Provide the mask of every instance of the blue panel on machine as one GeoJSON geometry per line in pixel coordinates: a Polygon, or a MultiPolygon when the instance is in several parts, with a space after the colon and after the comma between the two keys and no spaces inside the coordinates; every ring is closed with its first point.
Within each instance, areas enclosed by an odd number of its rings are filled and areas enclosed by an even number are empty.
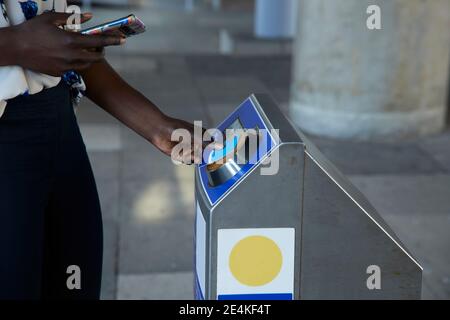
{"type": "MultiPolygon", "coordinates": [[[[251,98],[248,98],[223,122],[216,128],[223,133],[228,129],[234,129],[238,128],[247,129],[255,129],[259,132],[262,133],[259,138],[259,148],[254,154],[250,154],[248,163],[242,166],[237,174],[222,184],[212,187],[208,181],[207,164],[198,165],[199,174],[203,188],[212,206],[219,201],[221,197],[261,160],[265,156],[266,156],[276,144],[274,139],[258,111],[251,98]]],[[[227,142],[223,150],[212,151],[207,158],[211,160],[207,163],[213,162],[221,158],[235,148],[237,144],[237,140],[234,136],[231,141],[227,142]]]]}

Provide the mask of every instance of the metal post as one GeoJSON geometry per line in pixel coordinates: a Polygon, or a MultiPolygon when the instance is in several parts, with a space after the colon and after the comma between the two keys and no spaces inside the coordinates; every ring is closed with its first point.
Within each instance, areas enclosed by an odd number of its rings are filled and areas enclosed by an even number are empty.
{"type": "Polygon", "coordinates": [[[221,0],[211,0],[212,2],[212,7],[214,11],[220,11],[221,7],[221,0]]]}
{"type": "Polygon", "coordinates": [[[255,8],[255,36],[262,38],[290,38],[294,36],[296,28],[298,0],[257,0],[255,8]]]}
{"type": "Polygon", "coordinates": [[[193,12],[194,8],[194,0],[185,0],[185,11],[191,13],[189,12],[193,12]]]}

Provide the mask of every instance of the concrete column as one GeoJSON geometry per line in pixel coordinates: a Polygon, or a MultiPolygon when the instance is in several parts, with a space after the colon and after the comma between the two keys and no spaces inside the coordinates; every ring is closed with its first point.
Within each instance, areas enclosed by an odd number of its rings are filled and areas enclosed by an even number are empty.
{"type": "Polygon", "coordinates": [[[291,38],[295,35],[298,7],[298,0],[256,0],[255,9],[255,22],[254,27],[256,36],[260,38],[291,38]]]}
{"type": "Polygon", "coordinates": [[[364,140],[406,138],[438,132],[444,127],[445,119],[450,51],[450,0],[300,0],[298,31],[295,39],[293,77],[290,111],[291,119],[307,132],[323,136],[364,140]],[[371,15],[366,12],[369,5],[378,5],[381,10],[381,30],[368,30],[366,20],[371,15]]]}

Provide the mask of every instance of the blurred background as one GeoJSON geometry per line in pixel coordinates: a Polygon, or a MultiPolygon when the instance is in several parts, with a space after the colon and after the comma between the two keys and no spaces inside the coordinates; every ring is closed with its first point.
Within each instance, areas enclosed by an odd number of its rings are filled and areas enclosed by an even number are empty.
{"type": "MultiPolygon", "coordinates": [[[[450,0],[131,0],[93,0],[83,2],[83,11],[93,11],[92,25],[134,13],[144,21],[148,29],[146,33],[129,39],[124,47],[107,49],[107,59],[121,75],[169,115],[189,120],[202,120],[205,127],[215,126],[253,92],[271,94],[286,114],[309,135],[321,150],[368,198],[424,267],[423,299],[450,299],[450,135],[448,118],[450,25],[450,0]],[[371,30],[366,23],[371,14],[365,10],[373,3],[381,8],[381,30],[371,30]]],[[[174,165],[151,145],[84,98],[77,114],[94,169],[103,208],[105,243],[102,297],[106,299],[192,299],[194,191],[193,168],[174,165]]]]}

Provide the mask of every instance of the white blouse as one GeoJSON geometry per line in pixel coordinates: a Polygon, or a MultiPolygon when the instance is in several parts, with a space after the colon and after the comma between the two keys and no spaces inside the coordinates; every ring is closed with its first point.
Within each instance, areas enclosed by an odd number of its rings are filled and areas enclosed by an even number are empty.
{"type": "MultiPolygon", "coordinates": [[[[61,77],[56,77],[43,74],[24,69],[18,66],[6,66],[0,68],[0,118],[4,112],[8,100],[20,95],[38,93],[44,89],[54,87],[61,81],[61,77]]],[[[0,15],[0,28],[19,24],[38,15],[48,11],[65,12],[67,7],[66,0],[0,0],[0,4],[2,12],[0,15]]],[[[84,84],[80,76],[73,72],[69,72],[62,78],[72,86],[79,91],[85,90],[84,84]]]]}

